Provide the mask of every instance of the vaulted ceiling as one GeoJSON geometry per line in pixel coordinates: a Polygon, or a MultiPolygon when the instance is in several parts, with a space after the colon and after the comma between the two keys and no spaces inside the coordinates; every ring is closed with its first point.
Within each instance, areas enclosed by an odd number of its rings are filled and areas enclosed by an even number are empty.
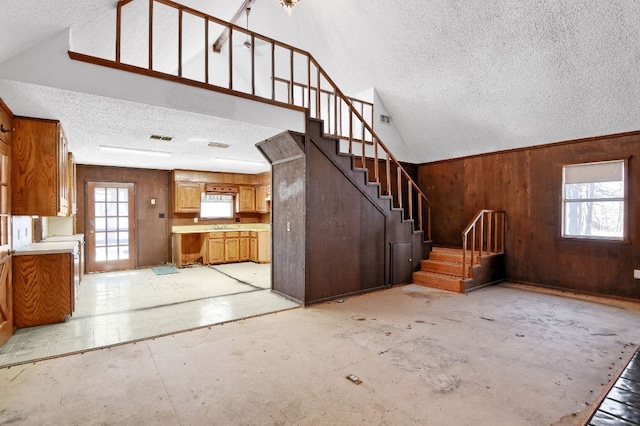
{"type": "MultiPolygon", "coordinates": [[[[347,95],[355,95],[375,88],[401,138],[403,149],[399,159],[417,163],[640,129],[640,0],[590,0],[480,1],[464,0],[391,2],[380,0],[301,0],[290,16],[278,7],[276,0],[256,0],[251,10],[251,30],[309,51],[347,95]]],[[[81,147],[92,138],[128,139],[163,132],[186,140],[215,139],[232,145],[226,156],[260,160],[253,144],[282,130],[278,127],[241,123],[157,106],[132,104],[116,99],[69,93],[3,79],[0,71],[0,95],[16,114],[61,119],[69,137],[71,149],[81,153],[79,163],[100,163],[81,147]],[[107,128],[107,123],[122,123],[121,135],[107,128]],[[86,115],[78,112],[81,104],[94,113],[86,115]]],[[[75,46],[96,48],[107,35],[104,24],[115,13],[114,0],[2,0],[2,24],[0,28],[0,70],[3,62],[71,27],[75,46]]],[[[180,2],[228,21],[243,4],[242,0],[184,0],[180,2]]],[[[215,167],[188,158],[189,152],[183,152],[183,162],[175,155],[176,167],[193,164],[200,169],[215,167]]],[[[125,159],[104,157],[100,160],[130,166],[125,159]]],[[[144,167],[173,168],[169,165],[136,161],[144,167]]],[[[257,172],[269,167],[252,168],[227,168],[227,170],[257,172]]],[[[190,148],[200,159],[204,153],[190,148]]]]}

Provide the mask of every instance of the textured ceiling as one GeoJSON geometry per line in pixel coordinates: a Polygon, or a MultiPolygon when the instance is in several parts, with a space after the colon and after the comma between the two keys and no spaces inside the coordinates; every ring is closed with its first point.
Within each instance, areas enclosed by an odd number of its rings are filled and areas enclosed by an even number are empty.
{"type": "MultiPolygon", "coordinates": [[[[309,51],[345,93],[353,95],[374,87],[399,131],[409,155],[401,160],[424,162],[487,152],[640,129],[640,0],[583,0],[481,1],[464,0],[391,2],[380,0],[302,0],[289,17],[273,0],[257,0],[251,12],[250,28],[255,31],[309,51]]],[[[76,49],[105,50],[113,36],[104,28],[114,13],[114,0],[55,0],[44,3],[34,0],[2,0],[3,18],[0,28],[0,62],[71,25],[76,49]]],[[[166,124],[177,112],[152,107],[140,114],[140,106],[109,100],[79,96],[74,102],[85,102],[104,116],[126,112],[137,118],[121,131],[158,132],[165,129],[184,140],[202,136],[189,136],[187,130],[166,124]]],[[[19,84],[0,85],[0,94],[17,114],[34,114],[46,107],[46,114],[55,114],[48,102],[61,94],[39,89],[21,99],[19,84]]],[[[221,135],[221,139],[245,138],[245,142],[231,145],[246,147],[277,130],[219,120],[201,133],[221,135]]],[[[58,104],[72,143],[77,134],[86,139],[107,132],[106,122],[93,128],[89,121],[74,126],[75,115],[58,104]]],[[[228,20],[242,2],[237,0],[184,1],[197,9],[205,5],[211,13],[228,20]]],[[[192,126],[203,126],[206,118],[186,113],[182,118],[192,126]]],[[[239,153],[253,160],[260,157],[249,150],[239,153]]]]}

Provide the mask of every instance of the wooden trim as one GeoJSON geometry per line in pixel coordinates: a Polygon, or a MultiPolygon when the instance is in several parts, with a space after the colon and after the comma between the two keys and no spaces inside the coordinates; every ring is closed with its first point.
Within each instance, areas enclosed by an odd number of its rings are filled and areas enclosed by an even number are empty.
{"type": "MultiPolygon", "coordinates": [[[[221,93],[264,103],[301,112],[305,112],[306,108],[288,104],[278,101],[270,100],[270,99],[239,92],[193,80],[135,66],[116,62],[109,60],[75,52],[67,51],[70,59],[105,67],[111,68],[132,73],[161,79],[221,93]]],[[[48,121],[57,121],[55,120],[50,120],[42,119],[48,121]]]]}
{"type": "MultiPolygon", "coordinates": [[[[181,8],[178,11],[178,76],[182,78],[183,48],[183,12],[181,8]]],[[[206,53],[206,48],[205,51],[206,53]]]]}
{"type": "Polygon", "coordinates": [[[548,143],[526,147],[522,147],[495,151],[459,157],[455,157],[431,162],[425,162],[416,164],[416,166],[421,166],[441,164],[451,161],[455,161],[479,158],[487,156],[502,154],[508,154],[533,150],[543,149],[565,145],[601,141],[607,139],[612,139],[636,136],[640,136],[640,130],[636,130],[634,131],[624,132],[612,134],[575,139],[548,143]]]}
{"type": "Polygon", "coordinates": [[[0,109],[4,109],[10,116],[12,119],[15,118],[14,114],[1,97],[0,98],[0,109]]]}
{"type": "Polygon", "coordinates": [[[148,32],[149,30],[148,37],[148,52],[149,56],[148,61],[148,69],[153,71],[153,8],[154,0],[149,0],[149,24],[148,32]]]}

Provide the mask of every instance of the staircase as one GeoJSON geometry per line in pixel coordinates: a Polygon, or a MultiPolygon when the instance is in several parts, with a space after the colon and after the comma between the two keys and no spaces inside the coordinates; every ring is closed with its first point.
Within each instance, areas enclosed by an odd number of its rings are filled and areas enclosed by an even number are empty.
{"type": "MultiPolygon", "coordinates": [[[[420,271],[413,272],[413,279],[414,283],[434,288],[460,293],[466,293],[465,281],[473,276],[473,266],[469,265],[465,269],[465,277],[462,276],[463,264],[463,250],[460,248],[451,248],[433,247],[428,259],[422,260],[420,271]]],[[[480,257],[476,255],[474,265],[480,265],[480,257]]],[[[467,256],[472,256],[469,252],[467,256]]]]}
{"type": "Polygon", "coordinates": [[[455,248],[434,247],[426,260],[421,261],[420,271],[413,272],[413,282],[425,286],[460,293],[465,293],[504,280],[505,276],[504,251],[505,211],[481,210],[462,233],[463,248],[455,248]]]}

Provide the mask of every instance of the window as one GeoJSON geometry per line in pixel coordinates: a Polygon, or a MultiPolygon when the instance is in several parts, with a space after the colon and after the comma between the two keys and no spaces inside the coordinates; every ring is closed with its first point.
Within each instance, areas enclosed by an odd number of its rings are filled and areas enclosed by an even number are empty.
{"type": "Polygon", "coordinates": [[[626,174],[625,175],[626,164],[624,160],[568,165],[563,167],[563,213],[562,236],[566,237],[596,239],[623,240],[625,236],[626,174]]]}
{"type": "Polygon", "coordinates": [[[233,195],[221,195],[202,193],[201,198],[200,218],[233,218],[233,195]]]}

